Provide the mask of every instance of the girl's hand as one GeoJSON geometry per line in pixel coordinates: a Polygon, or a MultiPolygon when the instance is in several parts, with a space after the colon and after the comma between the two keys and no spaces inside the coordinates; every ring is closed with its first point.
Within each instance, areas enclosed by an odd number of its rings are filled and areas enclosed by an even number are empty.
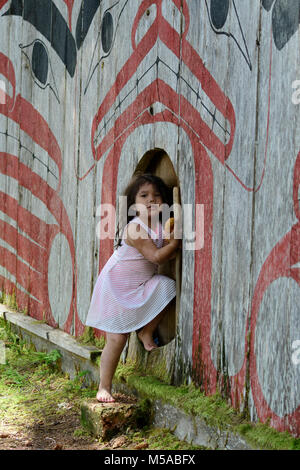
{"type": "Polygon", "coordinates": [[[175,248],[181,248],[181,239],[177,238],[174,238],[175,236],[174,230],[170,233],[168,243],[175,248]]]}
{"type": "Polygon", "coordinates": [[[172,217],[167,220],[165,224],[164,229],[165,242],[171,244],[171,246],[176,247],[180,245],[181,239],[181,220],[180,218],[175,220],[175,219],[176,218],[172,217]],[[176,239],[175,236],[175,232],[176,234],[176,239]]]}
{"type": "Polygon", "coordinates": [[[139,230],[136,229],[136,224],[129,224],[128,229],[127,227],[126,242],[127,244],[134,247],[149,261],[159,265],[163,264],[169,259],[171,259],[178,248],[180,240],[174,238],[172,234],[172,238],[169,243],[161,248],[157,248],[155,244],[148,234],[143,228],[139,226],[139,230]]]}

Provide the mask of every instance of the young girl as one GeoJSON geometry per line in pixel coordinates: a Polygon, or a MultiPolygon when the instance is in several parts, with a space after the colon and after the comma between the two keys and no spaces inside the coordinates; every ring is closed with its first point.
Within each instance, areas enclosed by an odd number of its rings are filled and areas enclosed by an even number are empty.
{"type": "Polygon", "coordinates": [[[169,189],[159,177],[151,174],[143,174],[133,179],[125,191],[128,208],[135,208],[137,216],[127,216],[127,224],[124,230],[121,242],[102,270],[96,282],[87,318],[86,325],[94,327],[106,332],[106,343],[101,356],[100,377],[99,389],[96,397],[99,402],[114,402],[111,394],[112,380],[121,354],[130,332],[136,331],[139,339],[146,350],[150,351],[157,347],[153,339],[153,334],[162,317],[164,308],[176,295],[175,281],[163,275],[157,274],[157,267],[175,256],[180,243],[172,235],[168,243],[164,243],[162,225],[159,218],[163,204],[171,204],[169,189]]]}

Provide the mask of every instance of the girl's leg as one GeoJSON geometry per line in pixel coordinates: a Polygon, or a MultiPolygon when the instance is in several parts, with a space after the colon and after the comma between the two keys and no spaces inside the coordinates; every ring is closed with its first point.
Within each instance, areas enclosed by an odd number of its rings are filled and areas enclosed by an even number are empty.
{"type": "Polygon", "coordinates": [[[155,330],[162,319],[163,315],[166,312],[162,311],[150,322],[146,325],[137,333],[138,337],[143,344],[145,349],[148,351],[150,351],[158,347],[154,341],[153,339],[153,335],[155,330]]]}
{"type": "Polygon", "coordinates": [[[122,334],[106,333],[106,342],[105,346],[101,355],[100,370],[100,382],[98,392],[96,396],[97,400],[101,402],[113,402],[114,400],[111,394],[112,381],[119,359],[127,340],[128,334],[122,334]]]}

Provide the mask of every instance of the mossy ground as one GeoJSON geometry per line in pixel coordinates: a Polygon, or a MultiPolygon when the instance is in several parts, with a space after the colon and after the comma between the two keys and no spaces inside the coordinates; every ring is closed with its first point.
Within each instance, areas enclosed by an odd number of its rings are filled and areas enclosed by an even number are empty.
{"type": "MultiPolygon", "coordinates": [[[[12,435],[14,439],[0,439],[0,448],[21,448],[17,441],[28,442],[41,448],[52,448],[57,439],[62,443],[56,445],[74,449],[110,449],[121,448],[126,449],[140,448],[169,450],[174,449],[201,449],[178,440],[167,430],[159,430],[149,427],[135,432],[128,430],[127,434],[117,437],[105,444],[92,438],[80,425],[80,406],[82,399],[95,396],[96,389],[85,386],[85,374],[81,373],[72,381],[58,369],[59,357],[55,351],[49,354],[37,352],[33,350],[9,330],[8,326],[0,317],[0,340],[4,341],[6,346],[6,364],[0,365],[0,424],[0,435],[12,435]]],[[[148,376],[134,364],[120,364],[117,369],[116,378],[119,382],[125,382],[138,391],[140,395],[154,400],[158,399],[180,408],[188,414],[199,415],[208,425],[221,429],[229,429],[242,435],[253,448],[276,450],[300,450],[300,439],[295,438],[286,432],[278,432],[267,424],[259,423],[250,423],[247,418],[229,406],[220,394],[207,397],[192,385],[177,387],[165,384],[155,377],[148,376]]],[[[80,339],[81,343],[94,345],[102,349],[105,343],[105,338],[95,338],[92,329],[87,328],[80,339]]],[[[18,310],[14,295],[6,296],[1,292],[0,303],[6,303],[11,309],[18,310]]]]}
{"type": "Polygon", "coordinates": [[[196,415],[200,417],[210,426],[218,429],[231,431],[240,435],[255,449],[270,450],[300,450],[300,439],[294,437],[287,432],[279,432],[272,428],[266,423],[251,423],[246,416],[229,406],[219,393],[210,396],[206,396],[197,388],[193,384],[176,387],[162,383],[158,378],[145,375],[142,370],[137,370],[135,364],[129,364],[123,365],[119,364],[116,375],[118,382],[125,382],[131,387],[137,390],[140,395],[147,397],[153,400],[160,400],[181,409],[190,415],[196,415]]]}
{"type": "Polygon", "coordinates": [[[96,390],[85,385],[85,373],[81,373],[72,381],[58,369],[60,354],[55,349],[50,353],[36,352],[10,330],[9,325],[0,318],[0,342],[5,345],[5,364],[0,364],[0,449],[66,449],[75,450],[130,449],[190,450],[201,449],[185,442],[180,441],[167,430],[148,427],[134,430],[130,429],[114,437],[110,442],[104,442],[89,435],[80,423],[80,405],[84,399],[95,396],[96,390]]]}
{"type": "Polygon", "coordinates": [[[78,338],[78,341],[82,344],[87,345],[94,346],[100,349],[103,349],[105,345],[105,338],[104,336],[96,337],[94,333],[94,329],[91,327],[85,327],[83,334],[78,338]]]}

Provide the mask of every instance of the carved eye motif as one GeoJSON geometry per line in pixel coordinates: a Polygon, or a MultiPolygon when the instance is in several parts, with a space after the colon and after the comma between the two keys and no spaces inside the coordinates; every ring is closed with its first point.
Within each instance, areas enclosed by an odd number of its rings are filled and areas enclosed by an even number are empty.
{"type": "MultiPolygon", "coordinates": [[[[111,12],[114,7],[117,7],[119,2],[118,2],[110,8],[105,11],[103,15],[99,32],[97,40],[92,57],[89,68],[87,80],[86,85],[84,90],[84,94],[86,93],[92,78],[97,68],[99,67],[103,60],[110,56],[114,43],[117,29],[119,24],[119,20],[122,10],[117,18],[116,23],[114,23],[114,18],[111,12]],[[99,47],[101,55],[97,61],[97,55],[95,51],[99,47]]],[[[116,16],[115,12],[114,16],[116,16]]]]}
{"type": "Polygon", "coordinates": [[[213,24],[216,29],[221,29],[224,25],[226,22],[228,14],[229,8],[229,0],[211,0],[210,8],[210,12],[211,20],[213,24]]]}
{"type": "Polygon", "coordinates": [[[252,69],[252,65],[247,44],[246,36],[243,30],[243,26],[240,20],[238,11],[235,0],[210,0],[210,9],[208,0],[205,0],[206,7],[210,25],[215,34],[219,35],[219,37],[226,36],[235,43],[245,60],[251,72],[252,69]],[[230,25],[230,29],[226,24],[229,14],[229,9],[231,18],[230,25]]]}
{"type": "Polygon", "coordinates": [[[110,50],[112,46],[113,42],[114,29],[113,18],[110,12],[108,10],[104,15],[102,20],[101,27],[101,37],[102,47],[105,54],[107,54],[110,50]]]}
{"type": "Polygon", "coordinates": [[[32,53],[32,60],[31,64],[33,73],[38,80],[44,85],[47,83],[48,72],[49,64],[49,60],[47,51],[44,45],[40,41],[36,41],[33,46],[32,53]]]}
{"type": "Polygon", "coordinates": [[[27,45],[20,44],[19,46],[27,59],[31,69],[31,72],[34,82],[42,89],[49,87],[54,94],[59,103],[58,89],[56,85],[55,80],[47,47],[41,40],[36,40],[31,43],[27,45]]]}

